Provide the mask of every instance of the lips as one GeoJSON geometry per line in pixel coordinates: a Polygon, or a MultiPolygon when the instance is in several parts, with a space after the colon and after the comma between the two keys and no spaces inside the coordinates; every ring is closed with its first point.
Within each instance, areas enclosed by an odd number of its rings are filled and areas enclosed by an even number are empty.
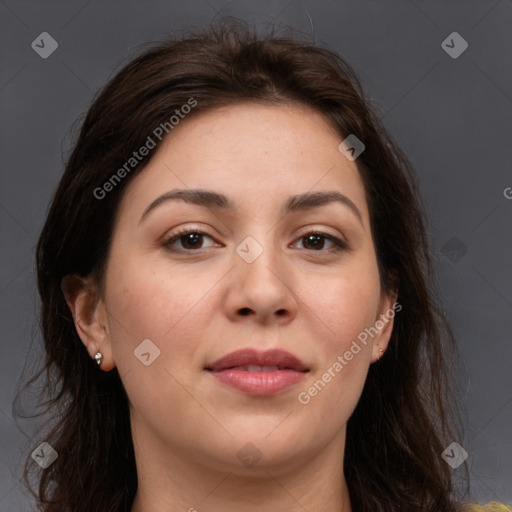
{"type": "Polygon", "coordinates": [[[274,349],[263,352],[252,349],[246,349],[229,353],[204,369],[216,372],[232,369],[253,372],[262,371],[264,372],[282,370],[292,370],[300,372],[307,372],[309,370],[302,361],[292,354],[286,351],[279,349],[274,349]]]}
{"type": "Polygon", "coordinates": [[[252,349],[246,349],[230,353],[205,368],[214,378],[221,385],[249,395],[266,397],[280,393],[296,385],[304,379],[309,370],[304,363],[292,354],[283,350],[275,349],[263,352],[252,349]]]}

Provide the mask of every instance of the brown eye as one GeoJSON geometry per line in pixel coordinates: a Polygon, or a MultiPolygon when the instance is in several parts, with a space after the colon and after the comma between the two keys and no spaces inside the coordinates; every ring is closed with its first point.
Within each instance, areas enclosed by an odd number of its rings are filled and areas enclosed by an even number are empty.
{"type": "Polygon", "coordinates": [[[325,239],[327,238],[320,235],[315,234],[311,234],[302,238],[303,243],[305,244],[306,248],[323,249],[325,244],[325,239]]]}
{"type": "Polygon", "coordinates": [[[212,239],[207,233],[196,230],[192,230],[183,230],[173,235],[165,241],[163,245],[167,248],[172,251],[176,250],[179,251],[191,251],[199,249],[203,249],[202,244],[204,241],[204,237],[212,239]],[[175,242],[180,242],[183,247],[174,247],[175,242]]]}
{"type": "Polygon", "coordinates": [[[342,250],[347,249],[346,243],[342,241],[337,238],[322,232],[317,231],[313,231],[303,235],[299,240],[302,241],[305,248],[317,252],[336,252],[342,250]],[[326,250],[323,250],[325,246],[325,241],[326,239],[334,245],[326,250]]]}

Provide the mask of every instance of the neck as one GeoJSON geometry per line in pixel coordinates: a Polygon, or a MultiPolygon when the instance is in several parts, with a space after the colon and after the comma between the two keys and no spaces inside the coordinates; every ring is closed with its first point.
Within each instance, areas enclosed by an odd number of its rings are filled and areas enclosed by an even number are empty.
{"type": "Polygon", "coordinates": [[[134,442],[136,447],[138,487],[131,512],[200,512],[204,510],[219,512],[235,508],[239,512],[259,512],[263,510],[278,510],[282,512],[302,512],[306,510],[321,510],[325,512],[352,512],[349,493],[343,473],[343,458],[345,435],[345,429],[326,446],[311,456],[303,455],[301,460],[297,459],[290,463],[256,465],[243,471],[234,466],[225,470],[204,463],[205,458],[186,456],[187,450],[181,452],[179,448],[171,450],[147,443],[134,442]]]}

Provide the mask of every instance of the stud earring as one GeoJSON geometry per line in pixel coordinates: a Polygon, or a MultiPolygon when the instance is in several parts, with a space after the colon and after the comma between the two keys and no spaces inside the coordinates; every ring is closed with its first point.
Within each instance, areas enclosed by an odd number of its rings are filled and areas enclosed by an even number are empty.
{"type": "Polygon", "coordinates": [[[381,348],[379,348],[380,353],[381,353],[378,358],[379,360],[380,358],[382,355],[382,353],[385,351],[381,348]]]}
{"type": "Polygon", "coordinates": [[[103,355],[98,351],[95,355],[94,357],[98,365],[98,366],[102,366],[101,365],[103,359],[103,355]]]}

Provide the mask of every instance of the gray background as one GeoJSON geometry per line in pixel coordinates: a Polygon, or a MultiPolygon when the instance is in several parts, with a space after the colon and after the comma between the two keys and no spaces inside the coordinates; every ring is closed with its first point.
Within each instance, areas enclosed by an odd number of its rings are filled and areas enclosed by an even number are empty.
{"type": "MultiPolygon", "coordinates": [[[[507,187],[512,187],[512,1],[301,1],[119,1],[9,1],[0,2],[0,100],[1,104],[0,209],[1,252],[0,257],[1,358],[0,367],[0,511],[34,510],[18,481],[22,461],[37,445],[31,437],[34,421],[13,418],[12,401],[21,375],[38,359],[40,338],[36,321],[38,304],[33,271],[34,247],[42,225],[46,209],[63,169],[62,162],[70,148],[70,129],[85,112],[96,90],[104,84],[122,60],[141,43],[164,38],[168,33],[187,26],[209,23],[216,15],[234,15],[252,22],[271,22],[288,25],[315,35],[316,40],[340,52],[354,66],[386,125],[416,167],[431,222],[431,233],[441,294],[461,348],[462,360],[454,370],[459,387],[462,405],[467,409],[467,437],[458,441],[470,455],[467,461],[471,477],[471,498],[483,502],[494,499],[512,503],[512,222],[512,200],[506,198],[507,187]],[[454,60],[441,46],[442,42],[455,30],[469,43],[467,50],[454,60]],[[30,45],[43,32],[48,32],[58,43],[57,51],[43,60],[30,45]]],[[[463,466],[452,471],[457,479],[462,473],[463,466]]]]}

